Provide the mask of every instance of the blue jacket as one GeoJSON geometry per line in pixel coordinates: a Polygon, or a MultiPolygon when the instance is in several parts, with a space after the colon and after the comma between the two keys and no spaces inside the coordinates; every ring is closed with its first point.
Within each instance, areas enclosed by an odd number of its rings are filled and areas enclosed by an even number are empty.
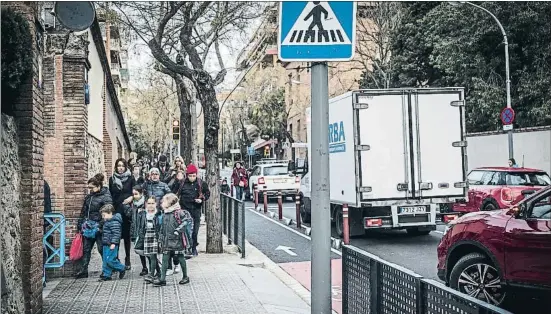
{"type": "Polygon", "coordinates": [[[157,204],[157,206],[160,210],[160,204],[163,197],[167,194],[171,193],[171,190],[166,183],[160,181],[156,182],[150,181],[146,181],[143,185],[144,192],[146,199],[150,196],[154,196],[156,200],[157,204]]]}
{"type": "Polygon", "coordinates": [[[103,229],[102,234],[103,235],[102,240],[103,245],[119,244],[120,243],[122,227],[122,217],[119,213],[115,213],[111,220],[106,220],[103,225],[103,229]]]}

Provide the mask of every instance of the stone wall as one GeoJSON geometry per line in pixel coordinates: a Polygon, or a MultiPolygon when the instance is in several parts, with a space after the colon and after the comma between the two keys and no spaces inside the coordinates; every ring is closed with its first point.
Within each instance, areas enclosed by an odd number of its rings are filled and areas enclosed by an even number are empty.
{"type": "Polygon", "coordinates": [[[25,310],[24,304],[22,275],[21,272],[21,234],[19,212],[21,204],[20,188],[21,178],[20,172],[21,166],[18,154],[18,145],[17,130],[15,122],[13,118],[2,114],[1,144],[0,167],[0,200],[2,209],[0,212],[0,230],[2,230],[2,237],[0,237],[2,252],[1,252],[3,268],[3,273],[8,294],[2,297],[1,304],[1,313],[23,313],[25,310]]]}
{"type": "Polygon", "coordinates": [[[105,176],[106,170],[106,166],[104,160],[103,143],[92,135],[88,134],[87,139],[87,146],[88,168],[88,178],[92,177],[98,173],[103,173],[105,176]]]}

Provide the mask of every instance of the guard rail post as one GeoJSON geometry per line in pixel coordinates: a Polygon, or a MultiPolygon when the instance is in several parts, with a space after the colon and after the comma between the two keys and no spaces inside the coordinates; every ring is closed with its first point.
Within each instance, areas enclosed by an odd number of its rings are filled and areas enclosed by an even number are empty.
{"type": "Polygon", "coordinates": [[[349,245],[350,238],[349,237],[349,211],[348,206],[347,204],[343,204],[343,210],[342,216],[343,214],[343,233],[344,243],[345,245],[349,245]]]}
{"type": "Polygon", "coordinates": [[[281,220],[283,219],[282,210],[282,193],[280,190],[277,195],[278,199],[278,216],[279,220],[281,220]]]}
{"type": "Polygon", "coordinates": [[[258,191],[258,187],[256,184],[254,187],[254,198],[255,210],[258,210],[259,201],[258,200],[258,195],[259,197],[258,191]]]}
{"type": "Polygon", "coordinates": [[[263,194],[264,211],[265,215],[268,211],[268,197],[266,192],[266,190],[263,194]]]}
{"type": "Polygon", "coordinates": [[[296,224],[298,229],[302,228],[301,227],[300,207],[300,195],[297,193],[296,197],[295,195],[296,213],[296,224]]]}

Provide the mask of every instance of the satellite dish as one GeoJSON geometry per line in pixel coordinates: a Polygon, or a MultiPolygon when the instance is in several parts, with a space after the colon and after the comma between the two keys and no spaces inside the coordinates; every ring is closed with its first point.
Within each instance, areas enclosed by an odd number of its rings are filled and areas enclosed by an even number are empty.
{"type": "Polygon", "coordinates": [[[55,14],[60,23],[64,26],[73,31],[83,31],[87,29],[91,26],[94,21],[95,17],[95,9],[93,3],[88,1],[57,1],[55,4],[55,14]]]}

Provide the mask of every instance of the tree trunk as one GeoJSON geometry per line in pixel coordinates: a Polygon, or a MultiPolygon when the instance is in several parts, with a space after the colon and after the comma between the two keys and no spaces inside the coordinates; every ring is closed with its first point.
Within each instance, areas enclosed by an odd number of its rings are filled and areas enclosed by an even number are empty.
{"type": "Polygon", "coordinates": [[[197,108],[195,99],[192,99],[191,104],[190,102],[191,124],[191,157],[194,163],[197,165],[199,161],[198,158],[198,148],[197,127],[197,108]]]}
{"type": "Polygon", "coordinates": [[[183,79],[180,75],[176,74],[173,77],[177,85],[177,93],[180,112],[180,154],[183,158],[186,165],[193,162],[192,155],[192,135],[193,129],[192,122],[191,105],[192,101],[189,96],[183,79]]]}
{"type": "Polygon", "coordinates": [[[212,195],[206,203],[207,242],[206,245],[206,252],[216,254],[223,253],[222,228],[222,219],[220,205],[219,189],[217,180],[219,176],[218,149],[219,111],[219,106],[216,97],[216,92],[212,83],[212,79],[208,73],[204,72],[197,76],[193,82],[202,105],[204,116],[204,151],[206,163],[206,173],[205,180],[212,195]]]}

